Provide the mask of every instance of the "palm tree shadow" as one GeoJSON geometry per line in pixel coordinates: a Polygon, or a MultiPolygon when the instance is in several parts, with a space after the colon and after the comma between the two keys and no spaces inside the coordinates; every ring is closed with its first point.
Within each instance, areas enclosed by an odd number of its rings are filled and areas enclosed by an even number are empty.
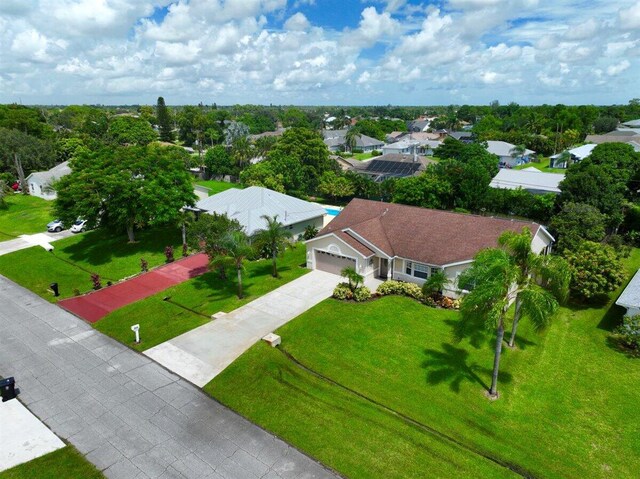
{"type": "MultiPolygon", "coordinates": [[[[432,385],[447,383],[452,391],[459,393],[461,384],[464,380],[476,383],[480,385],[485,389],[489,390],[489,385],[482,379],[481,375],[485,377],[491,377],[492,369],[478,364],[469,362],[469,352],[462,348],[457,348],[452,345],[445,343],[441,343],[441,350],[431,349],[425,349],[425,354],[427,357],[421,366],[428,370],[427,375],[427,382],[432,385]]],[[[511,374],[504,372],[500,372],[500,380],[508,383],[511,379],[511,374]]]]}

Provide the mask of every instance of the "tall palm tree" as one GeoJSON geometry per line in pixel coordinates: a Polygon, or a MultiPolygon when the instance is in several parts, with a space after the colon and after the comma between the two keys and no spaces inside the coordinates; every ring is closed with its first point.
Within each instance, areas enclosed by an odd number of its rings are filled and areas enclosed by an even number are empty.
{"type": "Polygon", "coordinates": [[[459,287],[472,290],[463,298],[460,309],[461,317],[459,333],[463,333],[468,327],[495,329],[496,335],[492,380],[488,394],[492,398],[497,398],[498,375],[508,309],[518,295],[521,299],[520,306],[522,313],[529,317],[537,330],[545,326],[558,305],[554,297],[533,282],[529,283],[523,288],[519,287],[517,282],[521,270],[510,255],[503,249],[486,249],[477,254],[471,267],[459,276],[459,287]]]}
{"type": "Polygon", "coordinates": [[[242,274],[244,267],[244,262],[253,251],[249,237],[242,231],[232,230],[222,237],[220,243],[220,254],[212,259],[212,263],[218,266],[222,263],[231,263],[236,270],[238,283],[238,298],[242,299],[243,295],[242,274]]]}
{"type": "Polygon", "coordinates": [[[352,127],[346,132],[345,139],[345,145],[349,148],[349,152],[352,153],[355,146],[356,146],[357,138],[361,137],[361,133],[358,127],[352,127]]]}
{"type": "Polygon", "coordinates": [[[255,245],[261,249],[267,249],[271,255],[272,259],[272,277],[278,278],[277,263],[277,256],[284,252],[286,248],[290,243],[291,233],[283,229],[283,225],[278,220],[278,214],[271,217],[267,215],[260,216],[266,223],[266,227],[256,232],[253,239],[255,245]]]}
{"type": "Polygon", "coordinates": [[[511,149],[510,154],[513,159],[516,160],[523,157],[526,152],[526,147],[523,145],[516,145],[511,149]]]}
{"type": "MultiPolygon", "coordinates": [[[[518,269],[517,286],[520,291],[525,291],[531,286],[539,283],[543,291],[552,294],[557,301],[562,303],[567,300],[571,275],[568,265],[563,258],[555,256],[547,256],[535,254],[531,249],[532,234],[528,228],[523,228],[521,233],[507,231],[500,236],[498,243],[511,257],[518,269]]],[[[514,347],[518,324],[522,316],[522,294],[517,294],[515,300],[515,309],[510,338],[508,342],[509,347],[514,347]]]]}

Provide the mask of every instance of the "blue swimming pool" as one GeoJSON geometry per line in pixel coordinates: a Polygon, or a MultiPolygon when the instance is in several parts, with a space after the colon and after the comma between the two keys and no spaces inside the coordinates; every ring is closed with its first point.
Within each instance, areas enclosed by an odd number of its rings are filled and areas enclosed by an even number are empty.
{"type": "Polygon", "coordinates": [[[341,210],[332,208],[325,208],[326,213],[331,216],[336,216],[340,214],[341,210]]]}

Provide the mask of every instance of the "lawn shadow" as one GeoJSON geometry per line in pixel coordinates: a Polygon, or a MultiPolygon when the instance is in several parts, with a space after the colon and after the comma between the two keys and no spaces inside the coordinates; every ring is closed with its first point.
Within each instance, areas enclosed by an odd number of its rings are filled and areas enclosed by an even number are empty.
{"type": "MultiPolygon", "coordinates": [[[[520,335],[516,335],[515,341],[517,349],[521,350],[525,350],[530,346],[537,346],[538,343],[535,342],[525,338],[520,335]]],[[[505,342],[508,341],[509,336],[510,338],[511,331],[507,332],[509,333],[505,333],[505,342]]]]}
{"type": "Polygon", "coordinates": [[[483,327],[472,327],[459,320],[444,320],[444,323],[450,327],[452,331],[452,337],[454,342],[458,343],[464,339],[468,339],[470,345],[477,349],[479,349],[490,343],[492,338],[487,334],[487,330],[483,327]]]}
{"type": "MultiPolygon", "coordinates": [[[[445,343],[441,343],[441,350],[431,349],[425,349],[425,354],[427,357],[422,364],[423,368],[428,370],[427,375],[427,384],[436,385],[443,383],[449,383],[449,388],[454,392],[459,393],[461,384],[464,380],[476,383],[480,385],[488,391],[489,385],[483,380],[481,376],[490,377],[492,372],[491,368],[477,364],[476,362],[469,362],[469,351],[463,348],[458,348],[452,345],[445,343]]],[[[500,382],[511,382],[511,374],[501,371],[500,376],[500,382]]]]}
{"type": "Polygon", "coordinates": [[[136,232],[137,243],[128,243],[126,233],[115,233],[103,230],[94,230],[83,234],[78,242],[62,247],[61,251],[68,256],[69,260],[73,262],[83,262],[92,266],[98,266],[106,264],[114,260],[114,258],[133,257],[137,262],[139,257],[151,254],[162,255],[167,245],[175,245],[180,243],[179,230],[166,227],[136,232]]]}
{"type": "Polygon", "coordinates": [[[615,327],[621,324],[624,315],[627,310],[623,307],[619,306],[614,303],[612,303],[607,310],[598,324],[598,329],[607,331],[612,332],[615,327]]]}

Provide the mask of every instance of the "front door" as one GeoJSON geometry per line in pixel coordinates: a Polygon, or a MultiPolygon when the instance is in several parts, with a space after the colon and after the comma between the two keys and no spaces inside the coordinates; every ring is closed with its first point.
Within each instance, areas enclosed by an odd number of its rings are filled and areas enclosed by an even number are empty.
{"type": "Polygon", "coordinates": [[[388,260],[380,257],[379,262],[380,260],[379,273],[379,277],[382,278],[386,279],[388,274],[388,260]]]}

